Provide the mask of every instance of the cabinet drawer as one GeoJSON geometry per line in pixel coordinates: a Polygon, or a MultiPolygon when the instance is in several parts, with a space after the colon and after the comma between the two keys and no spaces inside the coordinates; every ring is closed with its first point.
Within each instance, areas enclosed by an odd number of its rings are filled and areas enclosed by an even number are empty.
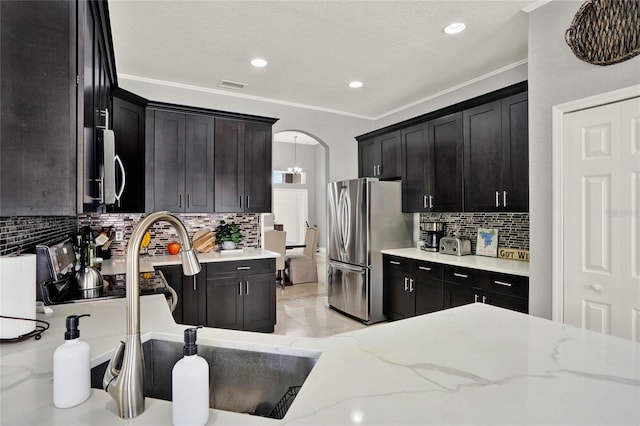
{"type": "Polygon", "coordinates": [[[442,264],[427,262],[420,261],[416,261],[414,272],[422,278],[430,278],[442,280],[443,274],[443,269],[444,269],[442,264]]]}
{"type": "Polygon", "coordinates": [[[495,293],[526,298],[528,297],[528,284],[529,280],[528,277],[490,272],[489,279],[484,288],[495,293]]]}
{"type": "Polygon", "coordinates": [[[457,267],[448,265],[445,265],[444,272],[444,280],[452,283],[477,287],[486,288],[489,281],[489,273],[486,271],[468,268],[457,267]]]}
{"type": "Polygon", "coordinates": [[[275,259],[270,258],[268,259],[257,259],[242,261],[212,262],[207,264],[207,277],[209,278],[218,274],[239,273],[246,274],[275,273],[275,259]]]}
{"type": "Polygon", "coordinates": [[[390,256],[384,255],[383,267],[406,272],[411,272],[416,262],[415,260],[410,259],[402,257],[390,256]]]}

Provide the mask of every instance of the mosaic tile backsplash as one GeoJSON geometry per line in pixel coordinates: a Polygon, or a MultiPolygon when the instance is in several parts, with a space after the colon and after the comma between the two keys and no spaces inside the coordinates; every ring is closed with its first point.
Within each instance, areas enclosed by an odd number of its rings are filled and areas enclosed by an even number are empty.
{"type": "Polygon", "coordinates": [[[0,256],[3,256],[15,253],[19,251],[26,253],[33,253],[34,249],[37,244],[49,244],[58,242],[66,238],[71,234],[77,231],[77,218],[74,216],[32,216],[24,217],[0,217],[0,256]]]}
{"type": "MultiPolygon", "coordinates": [[[[228,223],[233,222],[239,226],[243,236],[243,240],[237,247],[260,247],[260,214],[229,213],[227,214],[180,214],[176,215],[183,221],[191,238],[197,230],[208,228],[214,231],[221,219],[228,223]]],[[[128,242],[133,230],[144,214],[89,214],[78,216],[78,223],[79,227],[89,226],[95,230],[112,226],[115,231],[124,231],[124,241],[113,241],[110,247],[110,257],[125,256],[128,242]]],[[[177,233],[171,225],[161,221],[152,226],[150,232],[152,237],[149,247],[142,249],[141,254],[158,255],[169,255],[167,248],[168,242],[178,241],[177,233]]]]}
{"type": "MultiPolygon", "coordinates": [[[[529,213],[421,213],[420,218],[421,230],[423,223],[430,222],[445,222],[446,236],[452,236],[457,233],[458,237],[470,239],[472,247],[472,253],[475,253],[477,241],[477,228],[493,228],[499,230],[498,237],[498,246],[506,248],[529,250],[529,213]]],[[[423,233],[422,238],[426,238],[423,233]]]]}

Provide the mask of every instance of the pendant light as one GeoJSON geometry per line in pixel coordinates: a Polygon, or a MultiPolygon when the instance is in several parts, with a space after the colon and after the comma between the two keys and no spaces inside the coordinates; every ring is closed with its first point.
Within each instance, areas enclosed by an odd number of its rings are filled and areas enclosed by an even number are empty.
{"type": "Polygon", "coordinates": [[[290,173],[299,174],[302,172],[302,168],[296,165],[297,163],[297,136],[293,136],[294,140],[294,166],[292,167],[288,167],[288,172],[290,173]]]}

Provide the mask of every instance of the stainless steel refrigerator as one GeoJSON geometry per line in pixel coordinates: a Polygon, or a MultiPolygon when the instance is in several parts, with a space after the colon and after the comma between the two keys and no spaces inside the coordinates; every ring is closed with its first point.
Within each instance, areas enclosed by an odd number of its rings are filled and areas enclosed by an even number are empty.
{"type": "Polygon", "coordinates": [[[402,213],[401,194],[401,181],[380,181],[375,178],[362,178],[330,183],[328,190],[328,264],[327,289],[329,306],[361,320],[367,325],[385,320],[383,309],[383,292],[382,249],[412,247],[412,215],[402,213]]]}

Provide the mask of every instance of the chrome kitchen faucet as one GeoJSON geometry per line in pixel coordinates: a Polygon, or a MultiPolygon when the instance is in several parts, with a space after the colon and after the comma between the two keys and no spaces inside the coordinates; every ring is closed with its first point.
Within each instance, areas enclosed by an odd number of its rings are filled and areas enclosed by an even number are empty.
{"type": "Polygon", "coordinates": [[[139,260],[141,242],[144,235],[150,226],[159,221],[169,222],[176,229],[182,248],[181,257],[184,274],[188,276],[196,275],[202,269],[193,249],[184,224],[174,215],[166,211],[152,212],[140,221],[133,231],[128,244],[126,259],[126,302],[127,306],[126,319],[127,326],[126,343],[121,341],[116,349],[113,357],[109,363],[103,379],[103,388],[116,400],[120,418],[133,418],[144,412],[144,376],[143,355],[140,334],[139,260]]]}

